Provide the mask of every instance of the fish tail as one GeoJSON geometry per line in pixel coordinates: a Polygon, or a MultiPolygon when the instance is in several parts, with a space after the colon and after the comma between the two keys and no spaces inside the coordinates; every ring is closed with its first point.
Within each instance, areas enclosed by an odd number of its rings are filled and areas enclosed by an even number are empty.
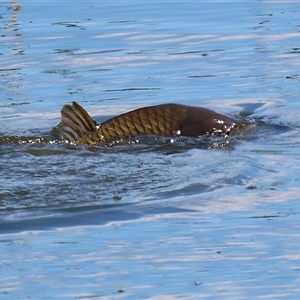
{"type": "Polygon", "coordinates": [[[84,108],[80,106],[77,102],[73,101],[71,105],[64,105],[61,111],[61,118],[62,116],[61,125],[61,129],[60,136],[61,138],[70,142],[76,142],[88,133],[93,132],[96,130],[97,123],[91,118],[84,108]]]}

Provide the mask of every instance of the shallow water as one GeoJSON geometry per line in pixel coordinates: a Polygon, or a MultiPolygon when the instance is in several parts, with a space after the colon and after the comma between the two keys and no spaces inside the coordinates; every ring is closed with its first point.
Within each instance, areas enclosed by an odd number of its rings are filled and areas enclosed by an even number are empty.
{"type": "Polygon", "coordinates": [[[299,108],[299,4],[294,1],[250,1],[243,3],[152,2],[148,3],[126,2],[120,7],[119,2],[101,3],[89,1],[38,2],[24,1],[19,11],[13,2],[5,1],[0,4],[1,41],[0,46],[0,262],[0,299],[7,299],[176,299],[248,299],[252,298],[299,299],[299,168],[300,117],[299,108]],[[173,140],[151,138],[92,148],[78,147],[52,141],[51,131],[60,121],[60,110],[63,104],[76,100],[99,122],[118,114],[141,106],[173,102],[207,107],[234,116],[251,120],[258,124],[254,130],[228,140],[179,139],[173,140]]]}

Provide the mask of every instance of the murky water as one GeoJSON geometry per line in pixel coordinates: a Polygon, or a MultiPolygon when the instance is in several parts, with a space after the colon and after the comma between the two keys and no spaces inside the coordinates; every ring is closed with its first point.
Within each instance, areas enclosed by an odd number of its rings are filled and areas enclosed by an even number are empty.
{"type": "Polygon", "coordinates": [[[298,102],[300,86],[299,5],[296,1],[250,1],[238,3],[158,2],[140,3],[80,1],[42,2],[22,1],[20,10],[16,2],[2,1],[0,5],[1,38],[0,43],[0,260],[0,299],[7,299],[234,299],[298,299],[300,291],[299,230],[300,111],[298,102]],[[254,130],[226,141],[193,139],[144,139],[138,143],[133,141],[115,145],[87,148],[53,142],[50,130],[60,122],[60,110],[63,105],[76,100],[99,122],[118,114],[142,106],[172,102],[208,107],[223,113],[255,121],[258,125],[254,130]]]}

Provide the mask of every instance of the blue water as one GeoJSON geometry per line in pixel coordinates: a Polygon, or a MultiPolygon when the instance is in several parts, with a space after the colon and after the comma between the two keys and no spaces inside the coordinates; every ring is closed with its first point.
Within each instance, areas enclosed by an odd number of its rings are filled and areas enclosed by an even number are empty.
{"type": "Polygon", "coordinates": [[[0,243],[0,299],[263,299],[299,299],[299,282],[299,180],[300,109],[298,104],[300,51],[299,44],[299,4],[294,1],[194,2],[132,1],[128,2],[68,1],[23,1],[18,11],[15,1],[1,1],[0,6],[0,243]],[[60,110],[63,105],[77,100],[96,119],[101,122],[110,117],[142,106],[173,102],[206,107],[237,117],[245,117],[259,124],[256,129],[232,139],[227,147],[207,147],[197,140],[157,141],[92,148],[74,147],[52,141],[51,130],[60,122],[60,110]]]}

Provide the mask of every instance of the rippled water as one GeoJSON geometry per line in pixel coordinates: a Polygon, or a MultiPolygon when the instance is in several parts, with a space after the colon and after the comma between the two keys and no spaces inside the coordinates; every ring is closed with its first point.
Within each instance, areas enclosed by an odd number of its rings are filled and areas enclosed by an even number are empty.
{"type": "Polygon", "coordinates": [[[0,299],[178,299],[248,299],[252,298],[299,299],[299,169],[300,116],[298,100],[299,96],[300,35],[299,9],[297,1],[263,1],[199,3],[195,2],[121,2],[76,1],[42,2],[22,1],[20,10],[15,1],[2,1],[0,5],[0,124],[0,295],[0,299]],[[255,129],[226,141],[220,140],[146,138],[137,143],[133,140],[119,144],[88,148],[72,146],[54,141],[51,132],[60,120],[60,108],[74,100],[82,104],[99,123],[110,117],[142,106],[173,102],[207,107],[233,116],[253,120],[257,125],[255,129]]]}

